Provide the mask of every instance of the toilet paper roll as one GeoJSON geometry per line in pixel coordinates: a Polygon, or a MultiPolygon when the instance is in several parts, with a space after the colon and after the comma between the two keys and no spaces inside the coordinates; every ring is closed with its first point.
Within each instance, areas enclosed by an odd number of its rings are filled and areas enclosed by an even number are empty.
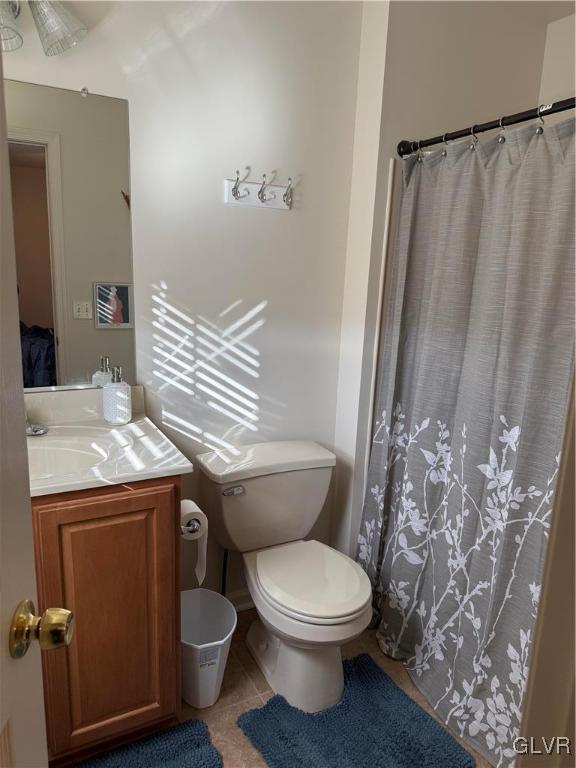
{"type": "Polygon", "coordinates": [[[193,540],[197,541],[197,560],[195,570],[196,576],[200,585],[204,582],[206,571],[207,546],[208,526],[208,519],[194,501],[186,499],[181,501],[180,522],[182,538],[186,540],[193,540]]]}

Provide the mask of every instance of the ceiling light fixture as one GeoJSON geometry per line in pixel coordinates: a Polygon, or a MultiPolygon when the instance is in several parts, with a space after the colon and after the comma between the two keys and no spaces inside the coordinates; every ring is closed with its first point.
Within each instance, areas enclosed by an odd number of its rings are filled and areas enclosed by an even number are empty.
{"type": "Polygon", "coordinates": [[[19,14],[20,10],[19,3],[6,0],[0,0],[0,46],[1,50],[6,52],[15,50],[21,47],[23,43],[23,39],[16,27],[15,20],[19,14]]]}
{"type": "Polygon", "coordinates": [[[60,54],[74,46],[86,36],[88,30],[86,26],[79,21],[63,2],[44,0],[30,0],[29,5],[46,57],[60,54]]]}
{"type": "MultiPolygon", "coordinates": [[[[28,4],[46,57],[60,54],[74,46],[84,38],[88,31],[86,26],[66,7],[67,3],[57,1],[41,0],[31,0],[28,4]]],[[[2,51],[7,52],[15,50],[22,46],[23,40],[15,22],[20,13],[20,0],[0,0],[0,47],[2,51]]]]}

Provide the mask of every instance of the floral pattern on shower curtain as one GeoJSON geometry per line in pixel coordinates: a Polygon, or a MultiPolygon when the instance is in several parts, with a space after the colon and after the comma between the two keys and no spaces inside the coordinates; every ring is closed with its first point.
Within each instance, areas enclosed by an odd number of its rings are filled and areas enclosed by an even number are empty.
{"type": "Polygon", "coordinates": [[[372,580],[379,643],[386,654],[404,659],[412,678],[444,721],[497,767],[514,764],[513,741],[518,735],[541,584],[543,561],[550,524],[568,396],[573,370],[574,328],[574,120],[536,130],[532,123],[506,133],[506,142],[458,143],[441,152],[405,159],[398,232],[386,279],[374,426],[366,496],[356,556],[372,580]]]}

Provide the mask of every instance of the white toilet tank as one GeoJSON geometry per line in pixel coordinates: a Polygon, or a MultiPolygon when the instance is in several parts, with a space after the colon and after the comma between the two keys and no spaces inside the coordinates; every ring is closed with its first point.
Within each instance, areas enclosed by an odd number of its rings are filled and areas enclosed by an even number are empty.
{"type": "Polygon", "coordinates": [[[200,503],[209,519],[210,529],[220,544],[227,549],[245,552],[302,539],[308,534],[319,516],[325,501],[335,460],[335,455],[313,441],[281,441],[240,446],[233,451],[221,451],[202,454],[196,457],[200,470],[200,503]]]}

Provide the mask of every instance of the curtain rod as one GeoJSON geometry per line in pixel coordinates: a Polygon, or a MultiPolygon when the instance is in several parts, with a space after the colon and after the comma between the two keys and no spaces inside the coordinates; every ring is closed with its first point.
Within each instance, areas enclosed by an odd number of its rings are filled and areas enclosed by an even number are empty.
{"type": "Polygon", "coordinates": [[[475,135],[476,134],[512,125],[544,116],[575,108],[576,99],[573,97],[553,103],[543,105],[518,113],[449,133],[419,141],[401,140],[397,146],[397,151],[400,157],[405,157],[418,150],[438,144],[475,135]]]}

